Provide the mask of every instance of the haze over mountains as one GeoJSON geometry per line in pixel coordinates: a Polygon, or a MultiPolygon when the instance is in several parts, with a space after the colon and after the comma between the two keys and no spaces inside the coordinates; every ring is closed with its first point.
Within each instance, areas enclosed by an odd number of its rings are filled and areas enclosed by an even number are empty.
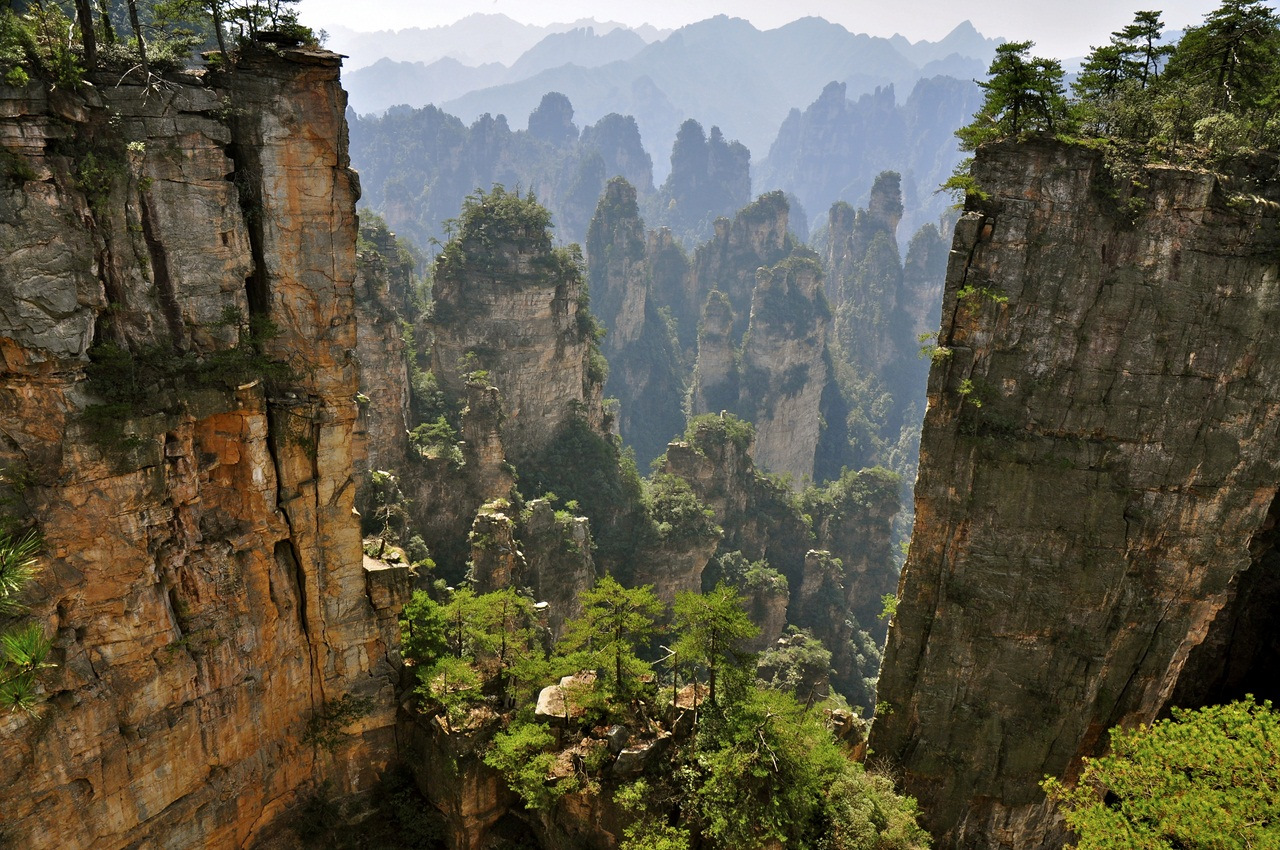
{"type": "Polygon", "coordinates": [[[430,63],[447,56],[467,65],[494,63],[509,65],[549,35],[589,26],[602,34],[618,28],[633,32],[648,43],[670,35],[671,30],[663,30],[647,25],[631,28],[617,22],[586,19],[540,26],[520,23],[504,15],[475,13],[447,26],[366,32],[336,26],[329,31],[330,45],[348,57],[344,62],[344,83],[351,72],[385,58],[393,60],[430,63]]]}
{"type": "Polygon", "coordinates": [[[334,47],[353,56],[344,79],[355,112],[364,115],[402,104],[412,107],[434,104],[469,124],[484,114],[505,115],[517,126],[550,91],[562,92],[572,101],[578,125],[589,125],[611,112],[634,116],[660,181],[668,168],[665,155],[681,122],[691,117],[745,144],[758,160],[764,157],[790,111],[814,102],[829,82],[843,83],[851,101],[891,85],[903,100],[918,80],[941,75],[969,81],[984,74],[998,40],[986,38],[965,21],[941,41],[912,43],[898,35],[888,39],[852,33],[820,18],[807,18],[764,32],[745,20],[721,15],[665,34],[647,27],[632,31],[610,22],[583,21],[540,28],[519,24],[501,15],[473,15],[449,27],[370,34],[336,33],[334,47]]]}

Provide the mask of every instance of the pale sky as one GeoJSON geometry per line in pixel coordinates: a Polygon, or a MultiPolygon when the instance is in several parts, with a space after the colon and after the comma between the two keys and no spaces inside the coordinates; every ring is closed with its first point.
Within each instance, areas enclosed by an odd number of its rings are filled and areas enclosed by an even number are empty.
{"type": "Polygon", "coordinates": [[[898,32],[912,40],[938,40],[967,17],[984,36],[1036,41],[1036,54],[1065,58],[1087,54],[1091,46],[1105,43],[1109,34],[1129,23],[1138,9],[1163,9],[1163,20],[1170,29],[1200,23],[1205,13],[1220,5],[1219,0],[1089,0],[985,0],[976,4],[949,0],[743,0],[508,0],[360,0],[299,0],[300,20],[314,28],[332,29],[339,26],[358,31],[443,26],[473,13],[502,13],[520,22],[541,25],[587,18],[618,21],[634,27],[647,22],[661,28],[674,28],[722,13],[749,19],[759,30],[773,28],[807,15],[822,17],[857,32],[886,37],[898,32]]]}

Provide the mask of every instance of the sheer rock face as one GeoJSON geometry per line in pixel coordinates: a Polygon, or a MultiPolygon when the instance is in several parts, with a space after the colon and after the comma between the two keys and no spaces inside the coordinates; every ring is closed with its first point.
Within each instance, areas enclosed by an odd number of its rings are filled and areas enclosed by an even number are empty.
{"type": "Polygon", "coordinates": [[[1084,757],[1098,754],[1109,726],[1150,721],[1171,703],[1202,704],[1275,689],[1276,673],[1227,636],[1237,624],[1252,620],[1276,626],[1277,595],[1238,592],[1274,566],[1269,517],[1280,483],[1280,355],[1273,330],[1280,315],[1280,222],[1276,182],[1152,166],[1139,176],[1137,189],[1111,183],[1100,156],[1079,148],[1040,143],[982,149],[974,174],[993,199],[960,219],[952,248],[939,342],[948,352],[932,368],[916,495],[916,525],[878,688],[891,710],[876,721],[870,747],[901,765],[905,790],[918,797],[941,847],[1056,847],[1063,839],[1057,817],[1037,787],[1044,774],[1074,778],[1084,757]]]}
{"type": "Polygon", "coordinates": [[[30,482],[22,496],[46,541],[30,614],[55,636],[55,659],[39,721],[17,713],[0,716],[0,804],[7,834],[21,847],[226,847],[250,845],[311,784],[327,778],[339,794],[366,789],[393,754],[395,626],[406,583],[366,574],[352,508],[357,383],[353,307],[356,179],[348,169],[338,57],[318,50],[249,59],[235,75],[205,87],[184,81],[148,93],[127,85],[72,95],[6,90],[0,136],[23,138],[21,153],[33,178],[0,185],[0,411],[7,436],[0,461],[30,482]],[[100,332],[137,351],[158,342],[201,357],[231,346],[249,312],[272,321],[281,333],[265,345],[295,370],[289,391],[274,399],[253,381],[237,389],[184,390],[153,415],[121,418],[127,440],[108,446],[81,415],[93,399],[84,382],[84,352],[100,332]],[[370,697],[379,708],[345,728],[350,734],[333,754],[301,743],[309,721],[326,703],[350,693],[370,697]],[[85,152],[107,140],[107,106],[116,117],[108,132],[128,141],[98,190],[86,196],[85,152]],[[224,122],[223,102],[235,103],[234,126],[224,122]],[[241,212],[238,187],[254,214],[241,212]]]}
{"type": "MultiPolygon", "coordinates": [[[[611,368],[605,389],[608,396],[622,400],[618,416],[619,432],[625,442],[635,448],[641,466],[660,454],[668,441],[682,430],[684,422],[682,403],[685,391],[677,344],[652,292],[666,272],[660,253],[671,250],[670,234],[645,233],[636,200],[636,190],[623,179],[617,177],[608,183],[590,225],[586,246],[592,310],[608,330],[601,346],[611,368]]],[[[678,271],[687,271],[687,263],[676,263],[678,271]]],[[[676,246],[677,258],[684,258],[676,246]]]]}
{"type": "Polygon", "coordinates": [[[406,471],[410,462],[407,434],[409,427],[409,375],[401,318],[410,314],[403,301],[410,291],[411,263],[388,262],[396,251],[393,234],[383,231],[374,235],[375,245],[359,254],[355,290],[357,317],[357,354],[360,364],[359,389],[364,398],[360,404],[360,422],[366,441],[366,456],[368,469],[406,471]]]}
{"type": "Polygon", "coordinates": [[[833,377],[830,372],[827,333],[831,316],[822,288],[822,272],[817,260],[793,257],[774,267],[758,269],[756,286],[753,293],[749,329],[743,345],[738,407],[749,415],[756,427],[755,462],[771,472],[790,475],[799,487],[804,478],[812,478],[822,426],[819,412],[824,391],[833,377]]]}
{"type": "Polygon", "coordinates": [[[551,269],[550,244],[534,234],[496,234],[497,244],[483,256],[472,257],[457,275],[436,274],[433,289],[436,312],[433,369],[445,387],[460,396],[470,373],[476,370],[487,371],[486,379],[500,390],[505,417],[501,428],[508,457],[526,458],[543,449],[572,415],[582,415],[593,429],[604,434],[603,385],[589,368],[591,339],[579,320],[579,298],[584,283],[579,276],[551,269]]]}
{"type": "Polygon", "coordinates": [[[527,572],[522,578],[525,584],[535,589],[538,600],[547,602],[546,621],[553,638],[559,638],[565,620],[582,616],[580,594],[595,584],[596,571],[591,553],[592,546],[588,518],[558,516],[547,499],[535,499],[528,503],[530,513],[522,531],[521,543],[527,563],[527,572]]]}

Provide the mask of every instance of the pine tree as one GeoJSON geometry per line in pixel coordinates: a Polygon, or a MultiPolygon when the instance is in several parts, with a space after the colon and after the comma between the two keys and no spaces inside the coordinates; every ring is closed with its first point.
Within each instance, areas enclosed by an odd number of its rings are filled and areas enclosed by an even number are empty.
{"type": "MultiPolygon", "coordinates": [[[[54,666],[46,662],[51,646],[40,624],[34,622],[10,627],[0,631],[0,708],[33,712],[36,702],[35,686],[40,671],[54,666]]],[[[41,545],[38,535],[29,533],[19,536],[3,530],[0,534],[0,618],[9,618],[23,614],[27,608],[20,598],[23,589],[34,579],[37,555],[41,545]]]]}
{"type": "Polygon", "coordinates": [[[744,609],[744,599],[730,586],[721,581],[713,590],[703,594],[685,592],[677,594],[674,605],[675,629],[680,635],[673,648],[681,662],[702,666],[707,670],[709,687],[708,698],[711,705],[716,703],[717,669],[733,662],[739,655],[742,642],[757,635],[760,629],[751,622],[744,609]]]}
{"type": "Polygon", "coordinates": [[[985,91],[984,102],[971,123],[957,132],[963,150],[971,150],[986,141],[1016,136],[1023,132],[1056,132],[1066,117],[1066,103],[1061,64],[1056,60],[1029,56],[1033,41],[1007,42],[999,46],[988,72],[988,80],[978,83],[985,91]]]}
{"type": "Polygon", "coordinates": [[[635,692],[640,676],[649,670],[649,665],[638,657],[638,653],[656,630],[656,621],[662,611],[662,605],[654,595],[651,585],[638,588],[624,588],[612,577],[604,576],[593,589],[582,592],[583,616],[565,623],[565,632],[559,650],[583,666],[590,665],[605,673],[612,698],[618,701],[626,700],[635,692]]]}
{"type": "Polygon", "coordinates": [[[1194,84],[1212,85],[1214,106],[1219,110],[1240,111],[1266,104],[1276,99],[1277,67],[1280,62],[1280,17],[1262,0],[1225,0],[1220,7],[1207,15],[1203,25],[1188,30],[1170,60],[1168,72],[1170,77],[1194,84]]]}

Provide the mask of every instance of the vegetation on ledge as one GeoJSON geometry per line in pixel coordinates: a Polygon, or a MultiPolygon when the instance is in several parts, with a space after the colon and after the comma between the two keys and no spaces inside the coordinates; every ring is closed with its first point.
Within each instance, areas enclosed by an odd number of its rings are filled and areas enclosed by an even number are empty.
{"type": "Polygon", "coordinates": [[[583,596],[583,616],[567,622],[564,639],[548,654],[538,636],[538,614],[530,599],[509,588],[478,597],[464,587],[439,603],[420,591],[405,609],[402,628],[404,654],[416,674],[420,709],[442,714],[451,729],[490,730],[484,762],[501,773],[528,811],[553,811],[565,795],[586,794],[626,812],[622,850],[704,847],[749,850],[775,845],[816,850],[907,850],[929,846],[926,833],[917,825],[915,803],[896,794],[889,779],[866,772],[832,731],[833,705],[798,701],[794,693],[798,679],[772,660],[770,685],[754,676],[755,660],[741,646],[756,633],[735,590],[722,584],[707,594],[680,593],[667,613],[648,587],[625,588],[607,576],[583,596]]]}
{"type": "MultiPolygon", "coordinates": [[[[1130,161],[1221,162],[1248,150],[1280,152],[1280,15],[1262,0],[1224,0],[1199,26],[1189,28],[1177,44],[1161,43],[1164,25],[1159,11],[1138,11],[1132,24],[1111,34],[1108,44],[1092,49],[1072,87],[1073,97],[1066,96],[1060,62],[1030,55],[1032,41],[1010,42],[1000,46],[984,83],[985,100],[971,123],[957,131],[962,149],[973,150],[985,142],[1034,134],[1055,135],[1064,139],[1104,141],[1110,155],[1130,161]]],[[[968,173],[971,160],[963,161],[942,188],[963,197],[984,195],[968,173]]]]}

